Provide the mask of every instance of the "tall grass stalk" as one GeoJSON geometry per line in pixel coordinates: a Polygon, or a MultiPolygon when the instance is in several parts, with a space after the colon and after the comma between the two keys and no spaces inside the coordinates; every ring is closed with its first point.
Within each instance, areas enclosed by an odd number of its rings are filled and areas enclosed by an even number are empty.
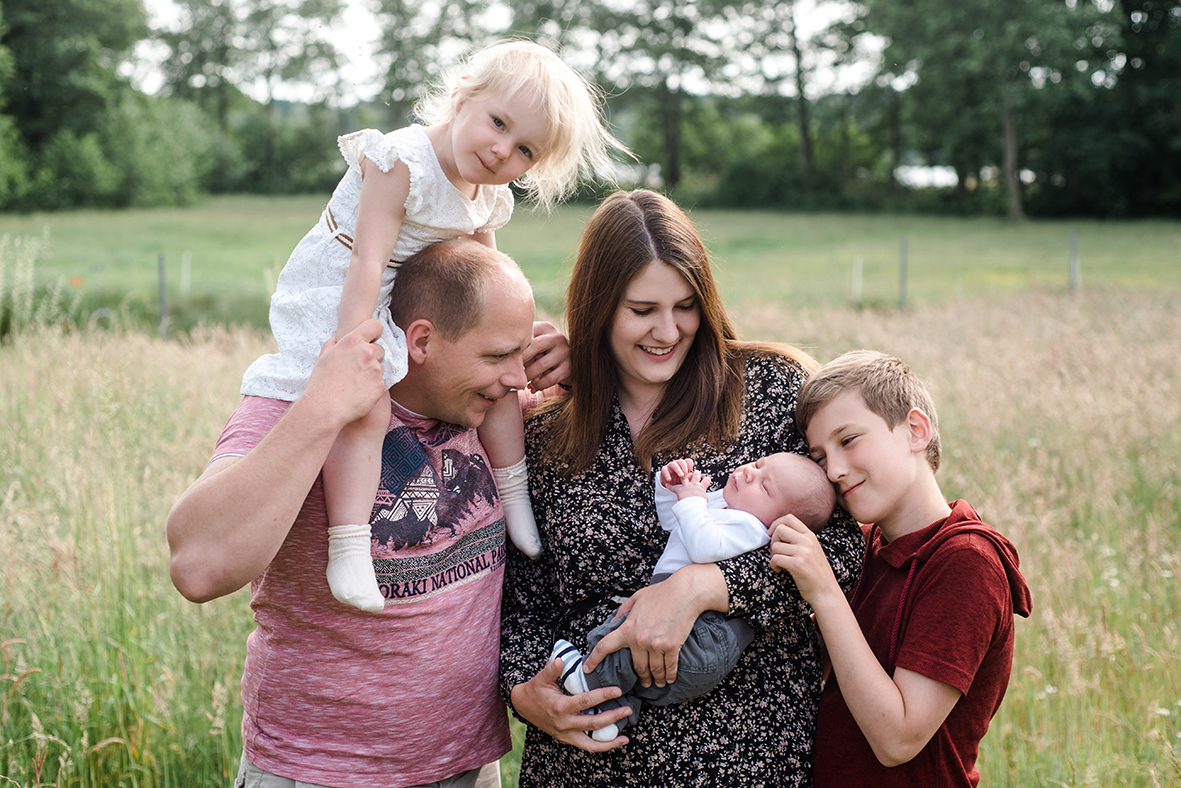
{"type": "Polygon", "coordinates": [[[167,345],[137,333],[68,331],[34,327],[0,348],[0,480],[0,774],[20,786],[228,786],[240,751],[238,683],[250,614],[242,594],[201,607],[185,603],[170,585],[162,524],[169,506],[204,464],[245,365],[265,348],[256,332],[213,330],[167,345]]]}
{"type": "MultiPolygon", "coordinates": [[[[875,347],[903,356],[930,385],[939,406],[946,455],[940,481],[948,497],[964,497],[1017,544],[1034,594],[1034,616],[1018,621],[1015,663],[1008,694],[981,749],[984,784],[995,786],[1155,786],[1181,783],[1181,379],[1181,297],[1175,294],[1093,290],[1080,297],[1030,291],[1003,304],[978,301],[896,310],[736,308],[744,337],[801,341],[824,361],[851,347],[875,347]]],[[[204,330],[170,343],[127,331],[82,332],[33,328],[0,345],[0,563],[0,786],[227,786],[240,751],[238,685],[250,616],[244,592],[201,607],[182,601],[169,583],[162,523],[171,503],[203,468],[222,424],[234,406],[242,369],[269,345],[250,330],[204,330]]],[[[515,785],[516,757],[505,760],[506,785],[515,785]]]]}

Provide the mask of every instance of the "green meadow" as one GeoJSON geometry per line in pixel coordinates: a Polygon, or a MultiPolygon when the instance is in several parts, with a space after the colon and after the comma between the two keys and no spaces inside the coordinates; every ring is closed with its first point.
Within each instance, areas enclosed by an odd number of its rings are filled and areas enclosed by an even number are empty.
{"type": "MultiPolygon", "coordinates": [[[[1105,222],[1082,220],[1009,224],[1005,220],[880,214],[785,214],[768,212],[690,211],[712,252],[721,284],[731,305],[786,304],[795,307],[852,303],[854,270],[860,260],[862,306],[896,305],[900,300],[901,246],[906,244],[906,302],[908,306],[977,297],[1000,298],[1034,287],[1063,290],[1069,286],[1070,236],[1076,234],[1082,286],[1181,289],[1181,223],[1173,221],[1105,222]]],[[[0,235],[43,238],[45,247],[36,267],[39,285],[52,288],[62,282],[67,299],[79,296],[87,315],[102,307],[158,320],[159,258],[163,254],[171,323],[185,329],[200,321],[247,322],[265,329],[267,298],[290,251],[321,214],[325,197],[227,197],[210,198],[191,208],[0,215],[0,235]]],[[[581,229],[594,206],[572,204],[547,215],[520,204],[513,220],[498,233],[498,246],[518,261],[534,283],[539,306],[549,314],[560,313],[565,283],[581,229]]]]}
{"type": "MultiPolygon", "coordinates": [[[[966,498],[1017,545],[1035,599],[1033,616],[1019,620],[1010,689],[981,747],[982,784],[993,786],[1157,786],[1181,784],[1181,241],[1181,222],[1032,222],[1014,227],[999,221],[899,216],[694,212],[715,257],[729,306],[744,337],[799,342],[823,361],[853,347],[875,347],[904,357],[929,384],[939,407],[945,457],[939,476],[946,496],[966,498]],[[899,244],[908,238],[908,308],[898,309],[899,244]],[[1077,233],[1083,288],[1067,287],[1070,233],[1077,233]],[[862,259],[861,305],[851,304],[852,269],[862,259]]],[[[251,621],[246,591],[201,606],[185,602],[169,584],[163,522],[172,502],[204,468],[248,363],[271,346],[262,324],[268,287],[291,248],[318,215],[322,199],[214,198],[192,209],[0,216],[0,311],[8,330],[0,344],[0,692],[0,786],[101,786],[211,788],[229,786],[240,752],[238,683],[251,621]],[[164,252],[174,330],[166,342],[155,330],[158,253],[164,252]],[[180,291],[181,259],[189,253],[189,288],[180,291]]],[[[522,211],[497,240],[530,273],[544,311],[558,316],[571,253],[590,207],[573,205],[547,218],[522,211]]],[[[519,751],[501,761],[506,786],[515,786],[519,751]]]]}

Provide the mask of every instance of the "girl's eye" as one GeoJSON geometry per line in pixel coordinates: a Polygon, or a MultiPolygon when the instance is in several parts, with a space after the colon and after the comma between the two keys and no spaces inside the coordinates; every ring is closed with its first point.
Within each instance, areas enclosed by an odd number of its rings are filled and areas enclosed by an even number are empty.
{"type": "Polygon", "coordinates": [[[643,309],[638,309],[634,308],[631,310],[636,316],[643,317],[651,314],[653,310],[651,308],[643,309]]]}
{"type": "Polygon", "coordinates": [[[689,302],[684,302],[677,305],[677,309],[684,311],[693,311],[696,307],[696,301],[691,301],[689,302]]]}
{"type": "Polygon", "coordinates": [[[492,121],[497,128],[503,129],[505,126],[504,122],[498,117],[492,116],[492,121]]]}
{"type": "Polygon", "coordinates": [[[519,146],[518,150],[527,158],[531,160],[533,157],[533,153],[528,147],[524,146],[519,146]]]}
{"type": "Polygon", "coordinates": [[[847,446],[855,440],[856,436],[849,436],[841,439],[841,446],[847,446]]]}

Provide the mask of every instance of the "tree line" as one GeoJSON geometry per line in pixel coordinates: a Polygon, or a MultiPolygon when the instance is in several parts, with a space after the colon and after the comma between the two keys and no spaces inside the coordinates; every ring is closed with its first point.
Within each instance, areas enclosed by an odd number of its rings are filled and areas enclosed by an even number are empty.
{"type": "Polygon", "coordinates": [[[20,211],[75,207],[183,204],[206,192],[288,193],[331,190],[343,168],[334,140],[339,133],[367,126],[389,129],[406,124],[422,88],[472,47],[506,36],[525,36],[556,48],[604,89],[612,121],[636,155],[625,176],[654,183],[690,204],[806,210],[878,209],[1049,216],[1181,216],[1181,11],[1181,0],[743,0],[499,0],[376,1],[384,86],[374,102],[345,107],[333,97],[342,59],[325,31],[343,13],[342,0],[178,0],[181,21],[172,28],[151,30],[141,0],[4,0],[0,7],[0,210],[20,211]],[[130,83],[140,41],[155,44],[164,85],[156,96],[140,93],[130,83]],[[916,188],[897,177],[904,165],[938,165],[954,182],[940,188],[916,188]],[[314,86],[320,99],[299,105],[275,99],[275,87],[287,81],[314,86]],[[249,84],[263,86],[261,101],[242,93],[249,84]],[[859,79],[841,77],[860,67],[859,79]]]}

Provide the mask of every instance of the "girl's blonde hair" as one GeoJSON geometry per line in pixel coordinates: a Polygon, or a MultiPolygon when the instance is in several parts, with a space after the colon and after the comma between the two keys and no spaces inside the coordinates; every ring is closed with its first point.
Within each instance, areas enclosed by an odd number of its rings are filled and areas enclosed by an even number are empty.
{"type": "Polygon", "coordinates": [[[595,176],[611,182],[609,151],[616,150],[630,155],[630,151],[604,128],[601,115],[602,96],[600,90],[577,73],[549,49],[529,41],[509,40],[496,43],[473,54],[458,68],[434,86],[415,106],[415,115],[431,126],[455,119],[458,100],[490,92],[509,99],[524,91],[539,104],[549,130],[548,138],[542,141],[543,153],[517,182],[536,203],[547,210],[574,191],[580,178],[595,176]]]}

